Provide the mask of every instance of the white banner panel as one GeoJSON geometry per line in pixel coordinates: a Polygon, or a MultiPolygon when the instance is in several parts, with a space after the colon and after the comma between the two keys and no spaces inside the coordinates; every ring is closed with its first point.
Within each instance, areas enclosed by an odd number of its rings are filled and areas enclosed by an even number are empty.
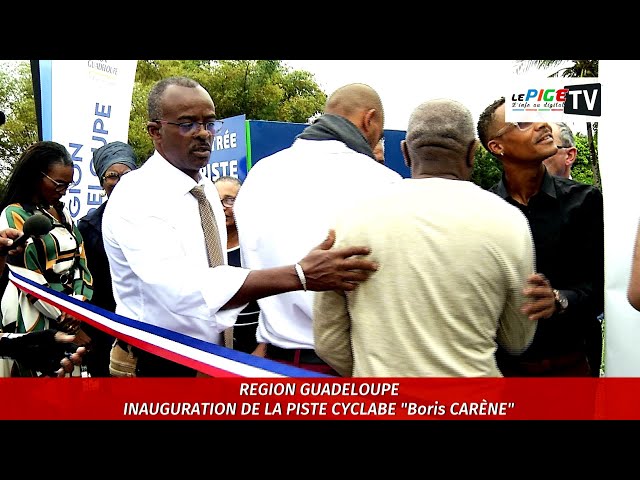
{"type": "Polygon", "coordinates": [[[599,154],[604,206],[605,242],[605,314],[606,336],[605,372],[607,377],[640,377],[640,314],[627,301],[627,290],[636,232],[640,216],[640,161],[635,143],[638,138],[638,129],[634,114],[640,110],[640,101],[635,93],[634,83],[640,78],[640,60],[600,60],[599,65],[599,76],[606,90],[606,95],[602,102],[602,116],[606,119],[599,126],[599,154]]]}
{"type": "Polygon", "coordinates": [[[73,218],[77,220],[93,209],[100,206],[104,198],[100,196],[101,188],[91,163],[93,151],[105,144],[116,140],[127,142],[133,88],[137,61],[133,60],[53,60],[40,63],[42,73],[50,67],[50,86],[45,74],[42,81],[43,140],[52,140],[65,145],[71,154],[74,164],[74,182],[63,199],[67,205],[73,218]]]}

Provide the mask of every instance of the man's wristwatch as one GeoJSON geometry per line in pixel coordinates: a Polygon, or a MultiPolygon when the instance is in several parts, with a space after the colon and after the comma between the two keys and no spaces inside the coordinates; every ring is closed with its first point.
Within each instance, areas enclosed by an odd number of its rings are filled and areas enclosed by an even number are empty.
{"type": "Polygon", "coordinates": [[[568,306],[568,298],[557,289],[553,289],[553,292],[555,300],[557,313],[563,313],[566,309],[568,306]]]}

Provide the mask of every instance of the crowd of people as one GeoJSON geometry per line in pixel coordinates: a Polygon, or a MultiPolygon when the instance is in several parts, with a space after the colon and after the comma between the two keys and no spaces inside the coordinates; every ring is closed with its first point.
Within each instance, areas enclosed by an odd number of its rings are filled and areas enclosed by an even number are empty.
{"type": "MultiPolygon", "coordinates": [[[[384,110],[381,98],[368,84],[343,85],[328,97],[323,114],[298,135],[291,146],[258,161],[243,180],[227,176],[211,181],[200,172],[209,163],[214,136],[222,128],[211,94],[197,82],[187,77],[168,77],[157,82],[148,94],[146,128],[155,148],[152,156],[141,163],[127,143],[111,142],[93,152],[93,166],[104,193],[103,204],[75,224],[61,200],[74,177],[67,148],[55,142],[38,142],[27,149],[15,166],[0,205],[0,246],[9,250],[29,216],[44,215],[54,224],[51,231],[7,252],[0,259],[39,284],[136,321],[202,341],[320,373],[344,377],[405,377],[599,376],[602,347],[601,315],[604,309],[603,197],[597,188],[570,179],[577,150],[568,125],[543,122],[506,122],[504,97],[489,104],[475,125],[467,107],[452,99],[434,99],[419,104],[411,114],[401,152],[412,175],[406,179],[384,164],[384,110]],[[487,191],[470,181],[476,151],[482,144],[503,166],[502,179],[487,191]]],[[[3,331],[20,334],[23,340],[46,331],[56,347],[68,341],[78,349],[63,358],[60,368],[46,370],[62,376],[83,361],[90,376],[193,377],[202,375],[198,370],[122,341],[7,283],[2,298],[3,331]]],[[[41,375],[44,368],[19,354],[7,355],[5,376],[41,375]]],[[[42,344],[52,362],[61,360],[42,344]]]]}

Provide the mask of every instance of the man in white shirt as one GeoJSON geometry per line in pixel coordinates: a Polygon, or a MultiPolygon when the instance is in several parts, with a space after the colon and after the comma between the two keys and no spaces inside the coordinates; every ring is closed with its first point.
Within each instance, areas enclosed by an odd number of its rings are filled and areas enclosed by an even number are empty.
{"type": "MultiPolygon", "coordinates": [[[[234,207],[243,265],[249,268],[268,268],[293,261],[323,238],[327,229],[332,227],[337,213],[364,195],[374,192],[379,188],[402,179],[399,174],[375,160],[373,149],[384,135],[384,113],[380,98],[376,91],[364,84],[349,84],[338,89],[327,99],[324,114],[302,132],[290,147],[258,161],[250,170],[237,197],[234,207]]],[[[263,298],[258,301],[261,310],[257,334],[257,341],[267,343],[267,357],[304,368],[331,374],[336,373],[315,354],[312,326],[313,292],[296,291],[263,298]]]]}
{"type": "MultiPolygon", "coordinates": [[[[368,254],[368,248],[329,250],[335,237],[326,230],[312,252],[313,245],[290,264],[271,265],[269,269],[253,270],[226,265],[226,256],[222,265],[210,267],[198,203],[190,191],[197,185],[202,186],[213,211],[221,245],[226,245],[225,217],[215,185],[199,172],[208,164],[214,135],[221,127],[221,122],[216,120],[214,104],[208,92],[194,80],[182,77],[172,77],[158,81],[149,93],[147,130],[154,142],[155,152],[140,168],[123,177],[110,198],[103,219],[103,238],[109,262],[118,314],[215,344],[221,344],[221,332],[235,323],[238,314],[251,299],[303,289],[314,290],[334,289],[340,287],[353,288],[377,267],[373,262],[350,256],[368,254]]],[[[140,350],[138,357],[136,376],[196,376],[195,370],[140,350]]]]}

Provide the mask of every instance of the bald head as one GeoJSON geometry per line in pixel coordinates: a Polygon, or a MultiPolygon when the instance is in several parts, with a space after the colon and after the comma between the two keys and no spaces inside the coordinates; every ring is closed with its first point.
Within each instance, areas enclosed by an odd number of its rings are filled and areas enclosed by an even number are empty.
{"type": "Polygon", "coordinates": [[[383,116],[383,109],[381,100],[377,92],[368,85],[359,83],[353,83],[339,88],[330,95],[327,100],[325,106],[325,113],[338,115],[348,117],[362,111],[371,109],[375,109],[383,116]]]}
{"type": "Polygon", "coordinates": [[[448,99],[436,99],[422,103],[411,114],[405,140],[402,145],[403,154],[414,178],[419,178],[427,176],[443,176],[448,178],[453,177],[465,180],[470,178],[476,143],[475,128],[471,112],[462,104],[456,101],[448,99]]]}
{"type": "Polygon", "coordinates": [[[352,123],[362,132],[370,146],[372,150],[383,136],[384,122],[384,113],[382,103],[380,97],[376,91],[368,85],[360,83],[352,83],[339,88],[332,93],[328,98],[325,105],[324,114],[337,115],[347,119],[352,123]]]}

